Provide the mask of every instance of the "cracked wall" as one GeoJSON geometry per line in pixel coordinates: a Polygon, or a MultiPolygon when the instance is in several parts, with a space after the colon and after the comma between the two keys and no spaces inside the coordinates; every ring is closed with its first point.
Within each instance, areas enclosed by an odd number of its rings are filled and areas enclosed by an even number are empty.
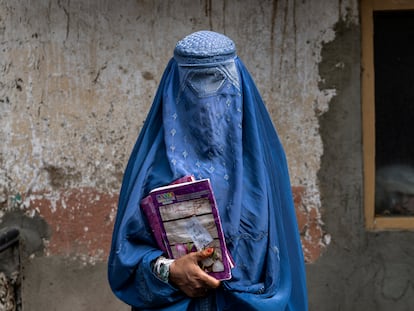
{"type": "Polygon", "coordinates": [[[334,13],[312,27],[300,21],[310,11],[319,12],[320,4],[268,1],[258,5],[251,1],[244,1],[244,10],[239,9],[237,3],[231,1],[196,3],[184,1],[177,5],[170,3],[125,1],[122,6],[106,1],[42,1],[35,3],[1,1],[2,48],[0,96],[3,139],[0,157],[2,206],[21,210],[26,215],[40,215],[50,225],[51,237],[45,239],[45,253],[49,255],[81,256],[89,261],[106,259],[112,221],[123,171],[131,149],[148,110],[163,70],[172,54],[176,41],[194,30],[210,28],[227,33],[236,42],[238,53],[253,74],[287,151],[306,258],[309,263],[317,259],[329,240],[323,231],[316,174],[319,168],[323,145],[318,130],[318,117],[328,109],[328,102],[335,94],[335,89],[319,90],[316,65],[320,58],[321,43],[333,39],[334,33],[330,27],[337,19],[346,17],[341,8],[355,3],[329,3],[334,13]],[[97,216],[94,221],[108,229],[101,232],[98,226],[80,224],[79,220],[88,222],[86,215],[97,216]]]}
{"type": "Polygon", "coordinates": [[[400,311],[411,310],[414,303],[414,292],[412,284],[414,277],[414,264],[412,260],[414,253],[412,244],[414,233],[407,231],[369,232],[364,227],[362,141],[360,78],[361,74],[360,57],[361,52],[360,41],[360,29],[357,25],[340,20],[334,27],[336,36],[334,40],[324,43],[322,51],[322,61],[319,65],[320,81],[320,89],[337,89],[337,95],[329,102],[329,110],[320,119],[320,131],[324,147],[324,151],[318,176],[324,228],[332,236],[332,241],[324,255],[307,268],[309,282],[310,310],[396,310],[400,311]]]}
{"type": "MultiPolygon", "coordinates": [[[[369,239],[363,231],[361,192],[360,140],[356,139],[360,133],[359,106],[358,2],[354,0],[278,1],[190,1],[125,1],[121,4],[110,0],[62,0],[24,1],[0,0],[0,115],[2,143],[0,149],[0,215],[3,226],[20,226],[28,239],[23,301],[29,310],[43,310],[51,304],[60,302],[59,310],[73,310],[69,307],[76,305],[78,310],[93,309],[97,304],[108,309],[122,308],[111,295],[106,284],[105,265],[123,170],[152,101],[159,81],[177,40],[196,30],[209,29],[225,33],[235,41],[239,55],[253,76],[275,124],[287,154],[297,215],[308,272],[311,306],[332,306],[343,301],[336,292],[347,291],[350,280],[346,275],[335,276],[336,262],[353,267],[348,273],[364,272],[357,269],[352,257],[336,251],[339,241],[352,251],[355,245],[346,239],[369,239]],[[87,287],[75,288],[76,278],[101,290],[111,297],[104,301],[87,287]],[[345,127],[352,130],[352,138],[337,146],[337,139],[342,138],[345,127]],[[338,165],[337,159],[345,159],[351,151],[350,168],[338,165]],[[334,105],[338,102],[345,106],[343,114],[336,115],[334,105]],[[339,174],[347,177],[330,184],[331,177],[339,174]],[[48,292],[57,287],[57,298],[49,297],[48,292]],[[348,234],[356,225],[361,236],[348,234]],[[351,117],[349,123],[343,124],[338,121],[351,117]],[[35,285],[43,278],[42,286],[35,285]]],[[[399,273],[398,267],[383,273],[385,279],[399,273]]],[[[393,282],[384,289],[392,297],[399,295],[394,291],[393,282]]],[[[370,292],[366,291],[359,302],[364,305],[370,292]]],[[[347,301],[355,301],[352,293],[347,301]]],[[[374,276],[369,282],[377,282],[374,276]]]]}

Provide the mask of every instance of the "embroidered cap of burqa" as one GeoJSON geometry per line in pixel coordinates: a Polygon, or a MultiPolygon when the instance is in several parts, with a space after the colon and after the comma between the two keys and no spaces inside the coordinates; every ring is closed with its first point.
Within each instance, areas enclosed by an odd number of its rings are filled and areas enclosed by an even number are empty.
{"type": "Polygon", "coordinates": [[[139,202],[154,187],[165,185],[182,176],[192,174],[198,179],[210,178],[216,197],[227,245],[235,262],[231,280],[222,282],[220,288],[214,291],[217,310],[291,310],[300,311],[307,310],[307,298],[303,257],[293,204],[286,158],[275,129],[259,93],[248,71],[236,54],[235,43],[224,35],[209,31],[198,31],[177,42],[173,57],[165,70],[152,106],[131,155],[124,176],[113,234],[113,238],[108,267],[108,275],[111,288],[120,299],[140,310],[198,310],[197,303],[170,284],[160,281],[151,270],[151,262],[163,254],[157,247],[146,220],[139,207],[139,202]]]}

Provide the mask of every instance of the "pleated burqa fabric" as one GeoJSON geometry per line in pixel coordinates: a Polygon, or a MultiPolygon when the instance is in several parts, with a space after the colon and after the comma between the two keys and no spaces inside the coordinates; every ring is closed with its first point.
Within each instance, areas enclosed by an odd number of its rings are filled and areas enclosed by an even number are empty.
{"type": "Polygon", "coordinates": [[[209,31],[202,31],[191,34],[177,43],[173,57],[165,70],[152,106],[131,155],[124,176],[113,234],[113,238],[108,267],[108,275],[111,288],[118,297],[136,310],[289,310],[302,311],[307,310],[307,296],[303,256],[293,203],[286,158],[275,129],[259,93],[249,73],[237,55],[233,41],[224,35],[209,31]],[[151,262],[163,254],[157,247],[146,219],[140,209],[139,202],[153,188],[171,183],[175,179],[191,174],[198,179],[210,178],[217,202],[227,244],[235,263],[231,280],[226,281],[206,299],[190,299],[175,287],[158,279],[151,269],[151,262]]]}

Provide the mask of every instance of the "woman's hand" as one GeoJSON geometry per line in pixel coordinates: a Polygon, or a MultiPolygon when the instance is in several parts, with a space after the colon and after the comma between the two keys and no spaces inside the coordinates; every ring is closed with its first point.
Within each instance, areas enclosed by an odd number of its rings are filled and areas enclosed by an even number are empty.
{"type": "Polygon", "coordinates": [[[174,261],[170,266],[169,277],[169,281],[184,292],[184,293],[190,297],[201,297],[207,294],[208,290],[216,288],[220,285],[220,281],[209,275],[199,267],[199,262],[211,256],[214,250],[212,247],[204,250],[190,253],[174,261]]]}

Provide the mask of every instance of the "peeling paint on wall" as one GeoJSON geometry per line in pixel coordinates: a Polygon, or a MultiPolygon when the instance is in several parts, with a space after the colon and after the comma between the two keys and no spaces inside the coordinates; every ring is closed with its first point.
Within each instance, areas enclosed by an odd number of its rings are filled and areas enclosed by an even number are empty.
{"type": "Polygon", "coordinates": [[[1,216],[17,208],[30,217],[40,217],[46,221],[51,232],[44,245],[46,255],[62,254],[85,257],[86,263],[105,259],[110,241],[110,233],[123,171],[130,152],[145,118],[163,71],[178,40],[195,30],[208,29],[225,32],[236,42],[238,53],[251,72],[262,94],[286,150],[306,259],[309,263],[317,260],[329,243],[331,237],[324,230],[317,179],[323,147],[319,132],[319,117],[329,110],[329,103],[336,94],[335,87],[319,89],[320,79],[318,69],[323,44],[335,38],[333,26],[339,19],[357,23],[357,1],[244,1],[242,8],[238,2],[226,1],[182,1],[175,3],[156,1],[125,1],[120,5],[110,1],[50,1],[45,2],[0,1],[0,48],[4,56],[0,60],[0,116],[2,140],[0,152],[0,198],[1,216]]]}
{"type": "Polygon", "coordinates": [[[50,239],[46,243],[45,251],[47,256],[57,255],[80,259],[86,263],[93,264],[97,261],[103,261],[108,257],[111,240],[113,223],[115,216],[118,197],[107,193],[98,191],[92,188],[79,188],[60,193],[58,200],[54,201],[47,198],[47,194],[37,194],[39,198],[32,201],[31,206],[35,208],[37,213],[50,225],[51,235],[50,239]]]}
{"type": "MultiPolygon", "coordinates": [[[[66,310],[61,302],[66,300],[68,308],[102,303],[102,296],[92,301],[90,296],[80,299],[84,293],[77,292],[79,279],[86,280],[85,270],[100,275],[107,257],[123,172],[130,153],[150,107],[163,71],[171,56],[176,42],[193,31],[207,29],[223,32],[235,41],[238,54],[251,73],[261,93],[284,146],[288,160],[297,218],[306,262],[316,264],[322,260],[325,252],[337,244],[337,233],[324,222],[333,211],[321,206],[320,179],[321,161],[326,150],[321,137],[320,121],[332,111],[332,104],[341,93],[341,86],[324,82],[330,73],[324,72],[322,50],[341,35],[338,23],[358,25],[358,0],[287,1],[252,1],[204,0],[159,1],[61,0],[38,1],[0,0],[0,215],[0,226],[19,225],[25,237],[25,257],[27,261],[26,298],[31,310],[42,310],[54,297],[46,297],[52,288],[59,296],[59,310],[66,310]],[[43,302],[36,301],[38,280],[50,280],[42,286],[43,302]],[[62,268],[66,286],[58,281],[62,276],[62,268]]],[[[402,281],[400,288],[394,289],[381,282],[384,295],[393,300],[407,284],[402,281]]],[[[93,284],[94,292],[100,293],[105,281],[93,284]]],[[[394,275],[381,270],[385,280],[391,279],[394,275]]],[[[335,67],[338,71],[343,65],[339,57],[335,67]]],[[[87,283],[82,292],[91,287],[87,283]]]]}

